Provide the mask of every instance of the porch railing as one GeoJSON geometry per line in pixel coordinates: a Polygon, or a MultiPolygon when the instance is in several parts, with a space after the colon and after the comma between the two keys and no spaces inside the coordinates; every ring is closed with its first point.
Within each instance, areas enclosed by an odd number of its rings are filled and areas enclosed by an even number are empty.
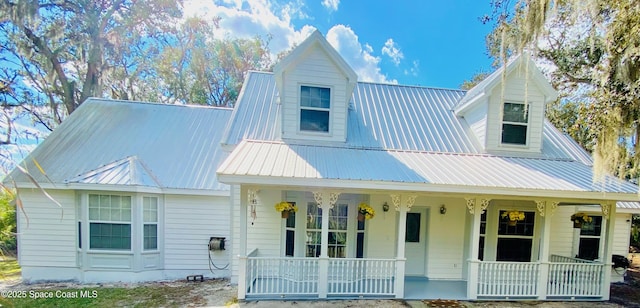
{"type": "Polygon", "coordinates": [[[328,266],[328,279],[324,282],[319,281],[320,265],[320,260],[316,258],[270,257],[262,257],[248,256],[247,261],[247,296],[273,295],[292,296],[319,296],[319,284],[327,283],[327,294],[334,296],[350,296],[369,295],[390,296],[394,295],[395,260],[389,259],[359,259],[351,258],[329,259],[328,266]]]}
{"type": "Polygon", "coordinates": [[[532,297],[537,296],[537,291],[539,267],[539,263],[511,262],[493,262],[485,261],[480,262],[478,276],[478,296],[505,297],[532,297]]]}
{"type": "Polygon", "coordinates": [[[394,295],[395,260],[385,259],[369,259],[342,258],[338,259],[329,259],[328,294],[335,295],[394,295]]]}
{"type": "MultiPolygon", "coordinates": [[[[477,293],[478,297],[541,297],[539,296],[562,298],[598,298],[603,296],[603,273],[606,265],[592,261],[553,255],[549,263],[542,267],[540,262],[498,262],[484,261],[479,263],[477,293]],[[539,290],[540,275],[548,267],[546,290],[539,290]]],[[[542,288],[546,283],[542,280],[542,288]]]]}

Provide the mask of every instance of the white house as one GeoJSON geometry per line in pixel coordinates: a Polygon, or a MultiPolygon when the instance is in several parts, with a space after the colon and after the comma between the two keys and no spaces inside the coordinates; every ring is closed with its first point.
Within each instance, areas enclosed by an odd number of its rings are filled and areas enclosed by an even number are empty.
{"type": "Polygon", "coordinates": [[[623,278],[611,266],[612,254],[627,255],[631,214],[640,212],[638,186],[610,177],[594,180],[591,157],[543,118],[546,103],[555,99],[557,94],[528,57],[518,57],[469,91],[358,82],[356,74],[317,31],[274,67],[274,72],[249,72],[234,110],[92,99],[84,103],[23,162],[33,176],[62,206],[61,210],[18,171],[13,173],[27,212],[19,217],[19,258],[25,280],[133,281],[178,278],[199,274],[209,277],[230,277],[238,286],[239,299],[367,297],[479,299],[609,299],[609,282],[623,278]],[[375,209],[375,218],[359,221],[357,208],[363,203],[375,209]],[[299,209],[285,218],[273,206],[283,201],[299,209]],[[225,238],[226,250],[208,250],[210,238],[225,238]],[[580,212],[591,220],[576,229],[570,217],[580,212]]]}

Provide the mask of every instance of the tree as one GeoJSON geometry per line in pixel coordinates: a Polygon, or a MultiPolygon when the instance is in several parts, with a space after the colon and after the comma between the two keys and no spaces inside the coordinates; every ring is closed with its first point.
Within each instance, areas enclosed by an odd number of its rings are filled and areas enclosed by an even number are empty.
{"type": "MultiPolygon", "coordinates": [[[[4,34],[0,38],[3,56],[1,60],[21,77],[11,79],[3,75],[3,84],[8,85],[16,95],[8,104],[17,105],[34,105],[47,103],[52,113],[52,118],[55,123],[60,123],[64,115],[72,113],[83,101],[92,96],[103,96],[104,79],[111,74],[116,73],[121,63],[127,59],[131,59],[163,33],[172,29],[174,20],[181,15],[181,3],[171,0],[147,0],[143,1],[123,0],[112,0],[90,1],[86,0],[64,1],[17,1],[3,0],[0,4],[0,27],[4,34]],[[22,96],[29,96],[35,100],[35,104],[28,104],[22,96]]],[[[129,62],[129,67],[140,68],[140,64],[129,62]]]]}
{"type": "MultiPolygon", "coordinates": [[[[497,59],[504,61],[510,54],[519,53],[526,49],[533,52],[536,57],[553,65],[554,71],[550,72],[554,84],[563,94],[560,103],[556,104],[558,114],[565,112],[580,114],[588,131],[579,134],[587,137],[582,144],[589,149],[589,143],[593,145],[596,174],[611,172],[625,179],[637,178],[640,164],[640,129],[638,119],[640,115],[640,36],[640,2],[629,0],[592,0],[584,1],[520,0],[511,8],[508,1],[493,0],[494,13],[484,18],[484,22],[494,22],[494,30],[487,38],[488,51],[497,59]]],[[[569,123],[561,129],[566,131],[576,123],[569,123]]]]}
{"type": "Polygon", "coordinates": [[[272,64],[267,46],[269,39],[265,40],[259,37],[251,39],[226,38],[218,39],[214,38],[213,29],[216,25],[217,19],[210,23],[198,18],[190,18],[182,25],[176,37],[176,42],[162,50],[155,67],[158,75],[163,101],[217,106],[233,106],[238,96],[247,71],[252,70],[267,70],[272,64]]]}

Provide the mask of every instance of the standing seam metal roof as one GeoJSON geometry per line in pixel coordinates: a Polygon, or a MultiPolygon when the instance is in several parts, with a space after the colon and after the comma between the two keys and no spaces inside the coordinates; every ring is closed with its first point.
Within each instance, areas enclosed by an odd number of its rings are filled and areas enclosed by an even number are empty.
{"type": "MultiPolygon", "coordinates": [[[[219,182],[216,175],[216,169],[228,155],[220,146],[222,134],[230,118],[232,110],[228,108],[172,105],[99,99],[93,98],[86,101],[53,132],[24,161],[31,174],[41,183],[49,182],[37,170],[32,159],[37,160],[54,184],[78,183],[150,186],[162,188],[225,191],[229,189],[228,185],[219,182]],[[132,162],[128,157],[136,157],[132,162]],[[145,169],[135,171],[130,168],[145,169]]],[[[29,182],[21,172],[14,170],[11,175],[18,182],[29,182]]]]}

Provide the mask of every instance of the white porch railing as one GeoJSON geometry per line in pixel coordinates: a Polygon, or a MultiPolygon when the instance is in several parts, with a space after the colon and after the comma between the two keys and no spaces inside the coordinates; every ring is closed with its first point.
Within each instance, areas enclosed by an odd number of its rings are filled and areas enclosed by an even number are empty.
{"type": "Polygon", "coordinates": [[[552,255],[550,259],[552,262],[549,269],[549,276],[547,288],[547,296],[570,297],[601,297],[603,288],[603,270],[605,265],[588,260],[552,255]]]}
{"type": "Polygon", "coordinates": [[[537,291],[539,267],[539,263],[511,262],[492,262],[484,261],[479,263],[478,288],[478,296],[505,297],[532,297],[537,296],[537,291]]]}
{"type": "Polygon", "coordinates": [[[318,296],[318,287],[321,282],[327,284],[327,294],[334,296],[352,296],[367,295],[390,296],[394,295],[395,260],[387,259],[359,259],[351,258],[329,259],[328,272],[328,281],[319,282],[319,258],[267,257],[248,256],[247,261],[247,296],[276,295],[318,296]]]}
{"type": "MultiPolygon", "coordinates": [[[[586,260],[554,255],[550,257],[550,263],[543,266],[538,262],[498,262],[484,261],[479,263],[478,275],[477,296],[482,297],[545,297],[570,298],[598,298],[603,296],[603,275],[606,265],[586,260]],[[543,272],[548,267],[546,290],[539,290],[538,283],[543,272]]],[[[546,282],[542,281],[544,288],[546,282]]]]}
{"type": "Polygon", "coordinates": [[[385,259],[369,259],[341,258],[339,259],[330,259],[329,263],[328,294],[335,295],[394,295],[395,260],[385,259]]]}

